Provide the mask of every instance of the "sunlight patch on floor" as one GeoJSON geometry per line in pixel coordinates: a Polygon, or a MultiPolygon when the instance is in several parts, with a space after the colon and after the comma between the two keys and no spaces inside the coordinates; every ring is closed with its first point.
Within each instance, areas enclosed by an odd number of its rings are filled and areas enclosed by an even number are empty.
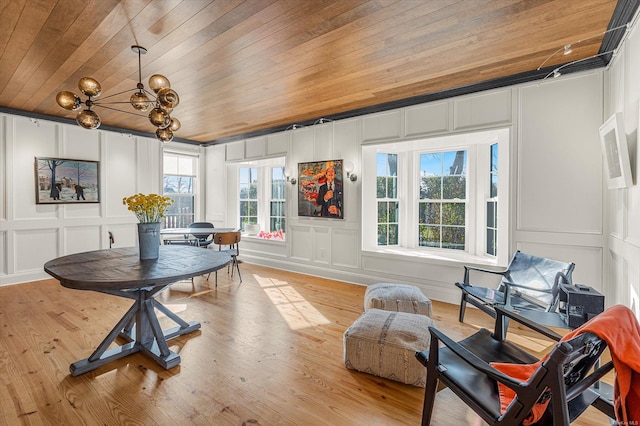
{"type": "Polygon", "coordinates": [[[254,275],[256,280],[292,330],[296,330],[308,327],[328,324],[331,322],[325,317],[309,302],[285,281],[254,275]]]}

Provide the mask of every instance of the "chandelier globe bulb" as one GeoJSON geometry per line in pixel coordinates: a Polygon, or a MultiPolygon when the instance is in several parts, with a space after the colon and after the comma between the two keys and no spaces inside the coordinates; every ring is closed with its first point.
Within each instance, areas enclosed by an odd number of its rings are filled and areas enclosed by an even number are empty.
{"type": "Polygon", "coordinates": [[[173,133],[170,128],[166,128],[162,129],[160,128],[156,130],[156,135],[159,140],[166,143],[166,142],[170,142],[173,138],[173,133]]]}
{"type": "Polygon", "coordinates": [[[130,98],[130,102],[134,109],[144,112],[148,110],[150,105],[150,101],[146,94],[142,91],[140,91],[132,94],[130,98]]]}
{"type": "Polygon", "coordinates": [[[169,80],[165,76],[158,74],[153,74],[149,79],[149,86],[153,92],[157,94],[160,90],[165,88],[169,89],[171,87],[169,80]]]}
{"type": "Polygon", "coordinates": [[[101,120],[98,114],[90,109],[86,109],[77,114],[76,120],[77,124],[86,129],[95,129],[99,128],[101,124],[101,120]]]}
{"type": "Polygon", "coordinates": [[[96,80],[90,77],[82,77],[78,83],[78,87],[82,93],[86,96],[93,97],[97,97],[101,95],[102,89],[100,83],[96,80]]]}
{"type": "Polygon", "coordinates": [[[74,111],[80,109],[82,105],[82,99],[74,93],[69,91],[62,91],[57,94],[56,99],[57,104],[64,109],[74,111]]]}
{"type": "Polygon", "coordinates": [[[171,117],[166,111],[159,107],[155,107],[150,111],[149,115],[149,119],[152,124],[158,128],[163,129],[169,126],[171,122],[171,117]]]}

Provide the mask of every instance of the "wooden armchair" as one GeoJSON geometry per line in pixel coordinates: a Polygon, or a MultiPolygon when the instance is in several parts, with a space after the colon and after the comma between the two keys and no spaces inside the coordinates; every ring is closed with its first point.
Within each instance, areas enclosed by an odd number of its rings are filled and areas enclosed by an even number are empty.
{"type": "MultiPolygon", "coordinates": [[[[436,392],[447,386],[468,406],[490,425],[520,425],[534,410],[537,414],[535,425],[568,425],[592,405],[611,417],[615,417],[612,403],[601,397],[594,387],[601,378],[613,368],[612,361],[597,369],[600,356],[606,347],[604,340],[591,333],[582,333],[570,340],[556,344],[548,356],[541,362],[515,345],[500,338],[500,321],[496,319],[496,332],[492,334],[485,328],[457,343],[433,327],[429,327],[431,342],[429,351],[416,352],[416,357],[427,369],[422,425],[429,425],[434,407],[436,392]],[[502,400],[497,386],[512,390],[515,396],[510,402],[502,400]],[[527,373],[520,381],[514,377],[519,368],[527,373]],[[509,375],[502,372],[509,370],[509,375]]],[[[558,335],[546,328],[530,324],[535,329],[554,339],[558,335]]]]}
{"type": "Polygon", "coordinates": [[[496,271],[468,266],[464,267],[465,271],[463,282],[454,283],[462,291],[459,316],[459,321],[463,322],[467,303],[472,304],[491,316],[495,317],[494,305],[503,305],[521,308],[551,312],[556,310],[558,303],[559,284],[572,284],[572,273],[575,267],[575,263],[567,263],[531,255],[516,250],[508,267],[502,271],[496,271]],[[471,272],[486,274],[500,275],[501,279],[496,289],[474,285],[471,280],[471,272]]]}

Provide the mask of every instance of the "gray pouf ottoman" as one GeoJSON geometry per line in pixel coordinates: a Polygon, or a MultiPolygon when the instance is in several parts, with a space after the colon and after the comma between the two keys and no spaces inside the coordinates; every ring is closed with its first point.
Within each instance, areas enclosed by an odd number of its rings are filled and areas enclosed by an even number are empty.
{"type": "Polygon", "coordinates": [[[431,318],[432,314],[432,302],[419,288],[411,285],[392,283],[378,283],[367,287],[364,298],[364,311],[373,308],[391,311],[405,312],[425,315],[431,318]]]}
{"type": "Polygon", "coordinates": [[[363,313],[345,332],[343,337],[345,366],[349,369],[359,371],[411,385],[425,387],[426,369],[415,357],[415,352],[428,349],[430,340],[429,326],[434,325],[433,320],[425,315],[419,315],[402,312],[387,311],[373,308],[363,313]]]}

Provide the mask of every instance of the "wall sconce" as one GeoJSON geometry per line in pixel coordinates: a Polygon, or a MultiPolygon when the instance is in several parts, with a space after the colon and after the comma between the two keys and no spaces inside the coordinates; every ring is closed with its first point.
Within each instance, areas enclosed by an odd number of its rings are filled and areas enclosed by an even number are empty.
{"type": "Polygon", "coordinates": [[[290,184],[294,185],[298,182],[297,181],[295,177],[291,177],[292,172],[291,169],[287,168],[285,170],[286,181],[292,183],[290,184]]]}
{"type": "Polygon", "coordinates": [[[346,173],[347,178],[353,182],[357,181],[357,175],[352,173],[354,169],[354,164],[350,161],[346,161],[344,164],[344,169],[346,173]]]}

